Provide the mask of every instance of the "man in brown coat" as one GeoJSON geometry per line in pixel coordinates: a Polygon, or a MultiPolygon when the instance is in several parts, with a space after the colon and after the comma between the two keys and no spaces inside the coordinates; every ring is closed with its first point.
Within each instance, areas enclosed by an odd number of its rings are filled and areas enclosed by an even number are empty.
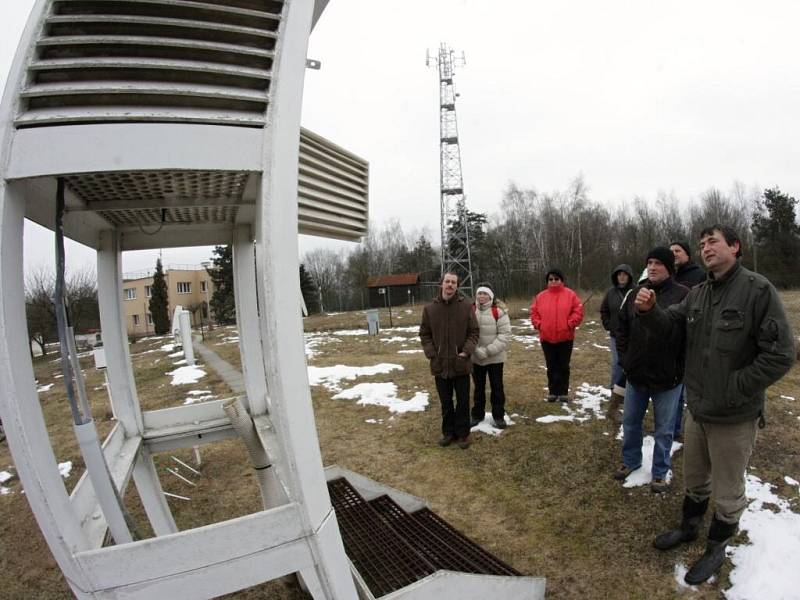
{"type": "Polygon", "coordinates": [[[419,333],[425,355],[429,359],[431,372],[434,376],[442,410],[442,437],[438,442],[440,446],[445,447],[456,441],[461,449],[469,448],[470,415],[469,378],[471,370],[471,355],[475,348],[479,337],[479,327],[470,302],[458,293],[458,275],[446,271],[442,278],[440,291],[432,302],[424,307],[419,333]],[[453,402],[454,391],[456,399],[455,408],[453,402]]]}

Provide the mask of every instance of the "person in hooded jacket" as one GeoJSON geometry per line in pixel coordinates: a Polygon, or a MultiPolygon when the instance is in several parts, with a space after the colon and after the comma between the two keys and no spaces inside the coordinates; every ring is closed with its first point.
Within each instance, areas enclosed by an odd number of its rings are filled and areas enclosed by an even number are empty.
{"type": "Polygon", "coordinates": [[[624,382],[624,374],[619,362],[616,339],[616,334],[619,324],[619,310],[626,296],[633,287],[633,272],[629,264],[620,264],[612,272],[611,277],[612,287],[607,290],[600,307],[601,318],[604,329],[609,333],[609,345],[611,353],[611,398],[607,414],[608,418],[616,422],[619,422],[619,409],[624,400],[625,387],[624,382]]]}
{"type": "Polygon", "coordinates": [[[565,402],[569,400],[570,363],[576,329],[583,320],[583,306],[576,293],[565,285],[564,273],[559,269],[553,268],[546,273],[546,288],[535,297],[530,308],[530,317],[532,325],[539,334],[540,341],[547,367],[548,390],[547,401],[552,402],[558,401],[565,402]]]}
{"type": "Polygon", "coordinates": [[[634,302],[639,289],[656,290],[661,308],[666,308],[682,301],[690,290],[674,281],[674,255],[668,248],[661,246],[652,249],[647,256],[648,281],[631,292],[620,309],[617,339],[620,362],[626,372],[627,380],[624,402],[622,464],[614,473],[615,479],[623,480],[642,465],[643,425],[644,417],[651,400],[655,432],[653,453],[651,490],[656,493],[663,493],[669,487],[668,474],[671,468],[671,452],[675,416],[682,387],[685,356],[685,334],[677,329],[668,336],[654,335],[641,324],[634,302]]]}
{"type": "Polygon", "coordinates": [[[475,386],[471,414],[471,426],[475,426],[484,420],[486,397],[485,387],[488,374],[491,392],[490,401],[494,428],[502,429],[506,428],[505,415],[505,398],[503,382],[503,369],[506,358],[506,350],[511,332],[510,320],[506,306],[497,300],[490,283],[479,283],[475,295],[476,300],[473,307],[479,327],[479,337],[477,345],[472,355],[473,366],[472,377],[475,386]]]}

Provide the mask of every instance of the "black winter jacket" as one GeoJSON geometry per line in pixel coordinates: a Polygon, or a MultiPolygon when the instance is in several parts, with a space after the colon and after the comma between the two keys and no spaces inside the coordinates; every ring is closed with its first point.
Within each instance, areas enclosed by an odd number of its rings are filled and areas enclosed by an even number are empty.
{"type": "Polygon", "coordinates": [[[640,317],[635,307],[635,297],[641,287],[649,287],[655,291],[657,305],[664,309],[680,302],[690,291],[670,278],[655,287],[648,283],[637,287],[629,293],[619,313],[619,325],[616,341],[621,364],[629,381],[639,387],[654,393],[672,389],[683,381],[685,352],[685,333],[679,328],[674,328],[667,336],[656,335],[640,323],[640,317]]]}
{"type": "Polygon", "coordinates": [[[612,337],[616,337],[616,331],[618,327],[618,315],[621,304],[626,294],[633,286],[633,273],[631,267],[626,264],[619,264],[612,272],[611,277],[612,287],[607,290],[600,307],[601,320],[604,328],[612,337]],[[629,284],[623,288],[617,287],[617,274],[623,271],[629,275],[629,284]]]}
{"type": "Polygon", "coordinates": [[[652,310],[640,315],[638,319],[653,337],[672,336],[674,331],[685,331],[687,336],[686,373],[685,382],[688,407],[695,421],[714,423],[741,423],[763,415],[766,388],[778,380],[790,370],[796,359],[793,334],[777,291],[767,279],[742,267],[738,263],[718,280],[710,278],[692,290],[682,302],[666,310],[658,303],[652,310]]]}
{"type": "Polygon", "coordinates": [[[690,262],[677,269],[675,276],[675,281],[690,289],[702,283],[706,280],[706,274],[699,266],[692,262],[690,262]]]}

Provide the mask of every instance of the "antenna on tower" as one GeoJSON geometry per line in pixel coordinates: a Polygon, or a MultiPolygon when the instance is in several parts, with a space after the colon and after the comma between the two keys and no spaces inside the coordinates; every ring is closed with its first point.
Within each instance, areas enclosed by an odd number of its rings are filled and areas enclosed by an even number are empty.
{"type": "Polygon", "coordinates": [[[459,56],[442,42],[436,56],[427,51],[426,66],[436,66],[439,72],[440,94],[440,192],[441,214],[441,246],[442,272],[455,272],[459,277],[460,290],[473,297],[473,287],[469,233],[462,172],[455,103],[457,96],[453,80],[455,68],[466,64],[464,53],[459,56]]]}

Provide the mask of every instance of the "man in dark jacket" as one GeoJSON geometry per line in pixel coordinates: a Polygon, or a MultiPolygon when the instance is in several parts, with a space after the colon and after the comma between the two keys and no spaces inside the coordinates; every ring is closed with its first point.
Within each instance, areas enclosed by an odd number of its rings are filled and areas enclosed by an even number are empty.
{"type": "Polygon", "coordinates": [[[684,241],[675,241],[670,244],[670,248],[674,255],[676,272],[675,277],[676,282],[680,283],[690,289],[706,280],[706,273],[697,265],[693,262],[691,254],[691,248],[688,242],[684,241]]]}
{"type": "Polygon", "coordinates": [[[442,437],[438,442],[440,446],[445,447],[456,441],[461,449],[469,448],[470,415],[469,378],[471,371],[471,357],[479,338],[479,327],[470,303],[458,293],[458,275],[446,271],[443,276],[439,293],[433,301],[424,307],[419,333],[425,355],[429,359],[431,372],[434,376],[442,410],[442,437]],[[454,391],[456,398],[455,409],[453,405],[454,391]]]}
{"type": "Polygon", "coordinates": [[[671,452],[675,414],[682,387],[685,334],[677,329],[668,336],[657,336],[641,326],[633,300],[640,289],[656,290],[661,308],[679,303],[690,290],[674,281],[674,256],[668,247],[656,247],[647,254],[648,280],[631,293],[620,310],[617,343],[620,360],[627,377],[624,403],[622,465],[615,473],[615,479],[623,480],[642,465],[643,421],[650,399],[652,400],[655,429],[651,488],[652,492],[664,492],[668,486],[667,478],[671,467],[671,452]]]}
{"type": "MultiPolygon", "coordinates": [[[[688,242],[680,240],[672,242],[670,248],[674,254],[676,271],[675,280],[690,289],[706,280],[706,273],[697,265],[692,261],[691,248],[688,242]]],[[[678,409],[676,414],[673,438],[677,441],[683,442],[683,418],[685,398],[685,390],[683,387],[678,403],[678,409]]]]}
{"type": "Polygon", "coordinates": [[[631,267],[626,264],[620,264],[612,272],[611,277],[612,287],[607,290],[600,307],[601,320],[604,328],[609,334],[609,345],[611,353],[611,380],[610,387],[612,392],[607,414],[608,418],[619,424],[619,409],[624,399],[623,373],[619,361],[616,340],[616,333],[619,323],[618,313],[621,305],[627,294],[633,287],[633,273],[631,267]]]}
{"type": "Polygon", "coordinates": [[[686,583],[699,584],[718,571],[724,561],[727,543],[736,531],[739,519],[747,504],[745,493],[745,474],[755,443],[757,428],[764,425],[765,389],[787,373],[795,361],[794,338],[778,293],[766,278],[739,265],[737,258],[741,256],[741,241],[731,227],[716,224],[703,230],[700,236],[701,257],[709,273],[707,281],[694,288],[681,303],[665,310],[659,304],[653,290],[638,291],[635,301],[640,323],[654,336],[670,336],[677,331],[687,333],[687,348],[685,381],[688,405],[685,433],[683,518],[679,527],[658,535],[653,542],[658,549],[665,550],[696,539],[710,499],[714,500],[715,512],[709,529],[705,554],[691,566],[685,577],[686,583]]]}

